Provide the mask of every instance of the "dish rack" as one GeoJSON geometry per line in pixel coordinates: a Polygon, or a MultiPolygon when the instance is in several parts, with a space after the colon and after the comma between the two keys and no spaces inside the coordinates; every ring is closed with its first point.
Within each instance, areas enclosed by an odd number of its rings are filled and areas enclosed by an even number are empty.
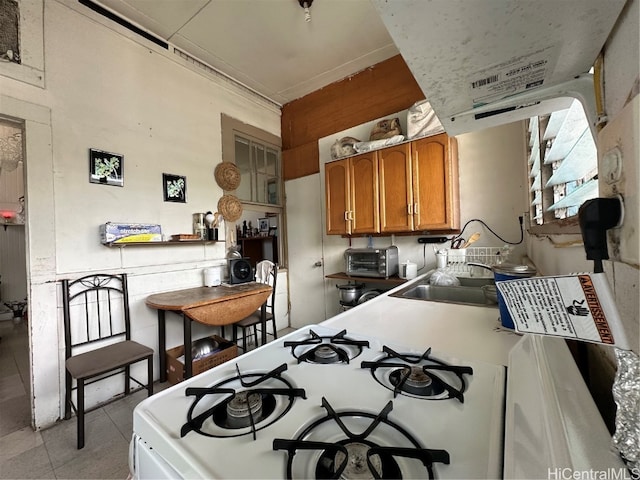
{"type": "Polygon", "coordinates": [[[506,260],[511,249],[507,246],[502,247],[469,247],[462,249],[446,249],[447,257],[447,268],[451,271],[457,273],[469,273],[473,267],[467,264],[470,262],[481,263],[490,266],[501,264],[506,260]]]}

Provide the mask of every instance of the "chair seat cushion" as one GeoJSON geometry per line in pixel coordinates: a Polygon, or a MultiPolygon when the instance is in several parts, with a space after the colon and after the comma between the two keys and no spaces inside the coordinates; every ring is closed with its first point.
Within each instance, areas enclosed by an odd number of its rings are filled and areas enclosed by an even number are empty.
{"type": "Polygon", "coordinates": [[[75,378],[89,378],[103,373],[108,372],[153,355],[152,349],[134,341],[123,341],[80,354],[73,356],[66,360],[66,367],[70,374],[75,378]]]}
{"type": "MultiPolygon", "coordinates": [[[[261,318],[260,311],[257,311],[249,316],[235,323],[237,326],[245,328],[261,323],[261,318]]],[[[273,317],[271,313],[266,313],[265,321],[270,321],[273,317]]]]}

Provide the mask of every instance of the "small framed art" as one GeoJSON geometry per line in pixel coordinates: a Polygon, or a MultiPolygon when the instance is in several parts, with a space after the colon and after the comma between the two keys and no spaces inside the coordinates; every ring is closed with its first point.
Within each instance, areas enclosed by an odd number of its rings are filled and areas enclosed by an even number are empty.
{"type": "Polygon", "coordinates": [[[259,221],[259,232],[264,235],[268,234],[269,230],[269,219],[267,218],[260,218],[259,221]]]}
{"type": "Polygon", "coordinates": [[[89,156],[90,182],[99,184],[117,186],[123,187],[124,183],[124,155],[93,149],[89,149],[89,156]]]}
{"type": "Polygon", "coordinates": [[[180,203],[186,203],[186,177],[177,175],[163,173],[163,187],[164,201],[180,203]]]}

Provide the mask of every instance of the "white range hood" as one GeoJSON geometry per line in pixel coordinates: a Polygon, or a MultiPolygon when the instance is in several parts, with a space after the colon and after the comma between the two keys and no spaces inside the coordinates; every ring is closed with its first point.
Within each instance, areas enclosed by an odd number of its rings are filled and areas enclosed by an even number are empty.
{"type": "Polygon", "coordinates": [[[385,0],[371,0],[403,57],[448,134],[455,135],[515,121],[568,107],[566,100],[552,100],[560,96],[579,98],[584,103],[592,128],[595,121],[594,90],[590,70],[627,0],[551,0],[529,1],[497,0],[404,0],[400,2],[385,0]]]}

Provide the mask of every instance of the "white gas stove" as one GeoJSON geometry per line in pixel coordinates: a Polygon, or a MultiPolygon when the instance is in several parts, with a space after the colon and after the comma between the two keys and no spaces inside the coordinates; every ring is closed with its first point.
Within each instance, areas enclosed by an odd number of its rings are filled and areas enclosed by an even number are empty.
{"type": "Polygon", "coordinates": [[[309,326],[151,397],[137,407],[134,414],[136,476],[140,478],[158,478],[158,471],[146,469],[143,457],[155,458],[156,463],[165,467],[169,477],[232,478],[328,478],[342,475],[348,478],[368,478],[372,467],[381,478],[439,478],[500,477],[502,468],[502,447],[505,367],[465,361],[425,349],[421,352],[410,351],[400,346],[321,326],[309,326]]]}
{"type": "MultiPolygon", "coordinates": [[[[534,470],[521,469],[522,464],[534,466],[542,478],[549,478],[549,467],[585,467],[595,459],[597,465],[622,466],[608,450],[594,456],[590,449],[580,451],[577,457],[562,450],[562,442],[570,442],[536,419],[538,402],[549,402],[546,394],[536,394],[536,383],[547,384],[554,374],[542,372],[542,380],[519,381],[521,393],[507,407],[507,442],[504,443],[506,367],[457,358],[425,348],[421,352],[322,325],[308,326],[144,400],[135,410],[131,454],[132,474],[137,478],[488,478],[529,477],[534,470]],[[545,453],[549,443],[553,444],[553,454],[545,453]],[[523,415],[521,407],[534,415],[523,415]]],[[[516,369],[519,378],[532,376],[525,369],[540,370],[530,359],[540,350],[526,343],[515,356],[525,370],[516,369]]],[[[602,431],[593,428],[591,443],[602,450],[602,431]]],[[[561,408],[562,396],[553,394],[556,403],[543,409],[561,408]]],[[[578,409],[579,416],[594,413],[588,409],[578,409]]],[[[569,427],[568,437],[576,437],[569,427]]]]}

